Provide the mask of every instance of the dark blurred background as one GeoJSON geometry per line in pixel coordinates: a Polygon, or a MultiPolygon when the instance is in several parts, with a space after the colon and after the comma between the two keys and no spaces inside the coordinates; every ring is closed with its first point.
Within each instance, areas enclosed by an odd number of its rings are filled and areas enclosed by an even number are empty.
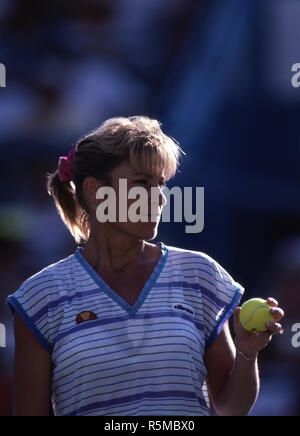
{"type": "Polygon", "coordinates": [[[254,296],[275,296],[285,310],[284,335],[273,339],[271,346],[260,354],[262,392],[251,415],[280,416],[300,415],[300,348],[292,347],[292,326],[300,320],[300,90],[292,87],[292,65],[300,61],[300,1],[291,0],[71,0],[44,2],[37,0],[0,0],[0,60],[7,68],[7,88],[0,88],[0,147],[1,155],[0,244],[0,322],[6,326],[6,348],[0,348],[0,415],[11,415],[11,384],[14,344],[11,315],[5,304],[5,297],[16,290],[24,280],[44,267],[72,253],[75,249],[74,242],[62,223],[46,190],[46,174],[56,168],[58,156],[67,153],[79,137],[113,116],[146,115],[160,120],[166,133],[177,139],[186,153],[181,162],[180,171],[169,185],[205,187],[205,229],[199,234],[185,234],[185,223],[161,224],[157,241],[207,253],[219,262],[247,290],[244,300],[254,296]]]}

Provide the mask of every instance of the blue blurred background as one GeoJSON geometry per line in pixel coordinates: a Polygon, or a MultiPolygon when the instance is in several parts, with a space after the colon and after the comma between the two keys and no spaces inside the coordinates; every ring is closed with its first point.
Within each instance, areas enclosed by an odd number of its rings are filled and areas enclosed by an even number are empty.
{"type": "Polygon", "coordinates": [[[44,267],[70,254],[75,248],[74,242],[62,223],[46,190],[46,173],[54,170],[59,156],[69,151],[79,137],[112,116],[144,114],[160,120],[166,133],[177,139],[186,153],[181,162],[180,171],[170,185],[205,187],[205,229],[199,234],[185,234],[185,223],[161,224],[157,241],[207,253],[224,266],[246,289],[244,300],[254,296],[277,298],[286,312],[284,335],[273,339],[271,346],[260,354],[260,364],[262,384],[261,393],[251,415],[280,416],[300,415],[300,348],[292,347],[292,325],[300,321],[300,90],[292,87],[292,65],[300,61],[300,2],[296,0],[72,0],[44,2],[37,0],[0,0],[0,60],[7,68],[7,87],[0,89],[1,200],[0,205],[0,322],[6,326],[7,348],[0,348],[0,416],[12,414],[11,385],[14,344],[11,315],[5,304],[6,296],[16,290],[25,279],[44,267]]]}

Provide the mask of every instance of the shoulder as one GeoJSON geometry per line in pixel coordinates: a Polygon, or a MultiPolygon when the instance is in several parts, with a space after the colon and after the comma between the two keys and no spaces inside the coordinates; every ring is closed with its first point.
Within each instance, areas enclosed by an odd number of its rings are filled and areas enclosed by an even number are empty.
{"type": "Polygon", "coordinates": [[[201,284],[201,288],[216,293],[225,295],[227,294],[231,296],[237,289],[241,293],[243,293],[244,289],[240,284],[236,282],[227,270],[217,261],[209,255],[204,252],[180,248],[173,246],[167,246],[169,262],[181,270],[183,275],[187,277],[193,276],[194,281],[197,277],[199,283],[201,284]]]}
{"type": "Polygon", "coordinates": [[[74,254],[66,258],[48,266],[24,281],[18,289],[12,294],[8,296],[6,301],[12,312],[18,314],[33,333],[40,343],[47,351],[51,351],[51,343],[52,337],[50,333],[51,324],[49,314],[50,312],[55,314],[55,301],[59,301],[61,290],[69,288],[72,281],[70,278],[75,263],[74,254]]]}
{"type": "Polygon", "coordinates": [[[191,250],[167,245],[168,254],[170,261],[183,265],[188,265],[201,268],[201,267],[205,267],[209,270],[214,271],[218,271],[222,268],[217,261],[207,254],[203,252],[199,251],[191,250]]]}
{"type": "Polygon", "coordinates": [[[37,284],[41,282],[43,283],[47,283],[47,280],[64,279],[72,270],[75,262],[76,262],[74,253],[66,258],[62,259],[57,262],[50,265],[44,268],[24,281],[23,285],[25,287],[37,284]]]}
{"type": "Polygon", "coordinates": [[[18,299],[20,303],[27,302],[28,300],[32,300],[32,304],[36,304],[49,295],[57,288],[57,284],[67,279],[71,272],[75,261],[75,256],[73,254],[59,261],[44,268],[25,280],[15,292],[8,297],[8,302],[10,302],[12,298],[18,299]]]}

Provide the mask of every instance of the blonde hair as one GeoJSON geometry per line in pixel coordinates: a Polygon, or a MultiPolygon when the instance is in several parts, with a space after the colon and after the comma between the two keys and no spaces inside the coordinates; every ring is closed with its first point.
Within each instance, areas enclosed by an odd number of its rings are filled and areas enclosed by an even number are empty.
{"type": "Polygon", "coordinates": [[[85,178],[90,176],[100,180],[108,186],[111,184],[110,172],[128,160],[135,169],[141,173],[154,175],[159,177],[163,175],[166,181],[172,178],[176,173],[179,163],[180,154],[185,154],[176,141],[162,132],[160,122],[144,116],[122,117],[108,119],[98,128],[79,140],[75,148],[75,157],[72,163],[72,182],[63,182],[59,175],[59,168],[53,173],[48,175],[47,191],[54,199],[58,211],[63,221],[75,239],[77,243],[88,240],[90,229],[89,213],[85,204],[82,187],[85,178]]]}

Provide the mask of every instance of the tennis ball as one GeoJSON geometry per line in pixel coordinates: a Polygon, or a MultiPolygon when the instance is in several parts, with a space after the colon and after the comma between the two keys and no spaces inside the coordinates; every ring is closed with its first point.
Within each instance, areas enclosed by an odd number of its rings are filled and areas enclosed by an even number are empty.
{"type": "Polygon", "coordinates": [[[254,298],[244,303],[240,311],[239,318],[243,328],[253,333],[258,332],[264,332],[267,330],[266,323],[269,322],[274,322],[274,316],[270,312],[271,307],[266,300],[259,298],[254,298]]]}

